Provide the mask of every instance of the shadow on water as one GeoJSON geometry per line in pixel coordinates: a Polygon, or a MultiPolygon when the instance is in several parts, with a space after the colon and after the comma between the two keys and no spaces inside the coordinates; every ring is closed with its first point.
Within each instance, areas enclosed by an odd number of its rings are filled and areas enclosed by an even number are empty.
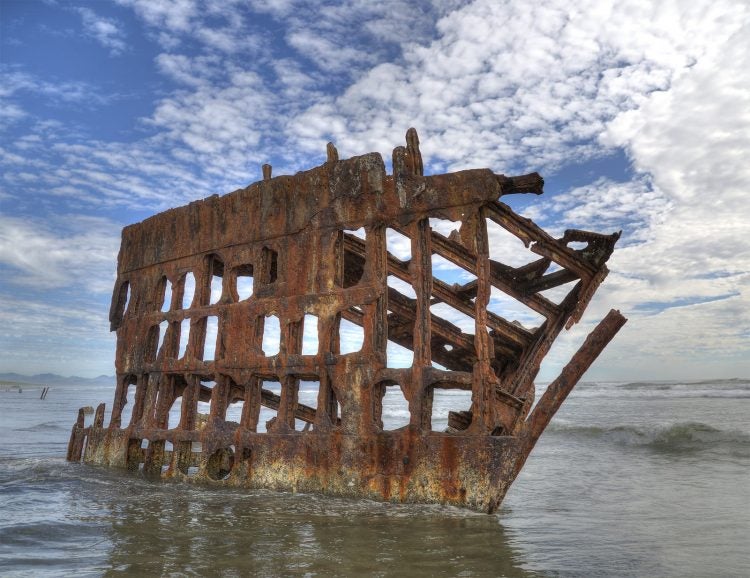
{"type": "Polygon", "coordinates": [[[509,576],[533,576],[519,567],[519,555],[512,548],[496,517],[470,513],[452,508],[384,504],[307,495],[208,489],[179,483],[156,483],[130,478],[123,481],[122,492],[108,497],[107,507],[111,516],[109,535],[111,548],[105,576],[135,575],[318,576],[509,576]]]}

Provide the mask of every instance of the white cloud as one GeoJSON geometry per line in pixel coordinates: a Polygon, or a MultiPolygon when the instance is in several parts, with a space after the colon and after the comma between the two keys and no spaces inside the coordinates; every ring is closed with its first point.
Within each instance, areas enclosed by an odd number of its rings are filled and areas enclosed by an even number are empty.
{"type": "Polygon", "coordinates": [[[601,153],[602,146],[593,141],[621,111],[636,108],[655,90],[663,90],[705,52],[715,35],[728,26],[722,14],[742,9],[737,3],[719,3],[691,9],[679,3],[599,2],[572,3],[562,0],[536,4],[479,0],[445,16],[436,26],[440,37],[429,43],[403,43],[403,59],[376,66],[340,95],[316,104],[290,124],[290,135],[312,149],[315,141],[331,137],[346,150],[368,150],[391,142],[409,126],[416,126],[422,135],[423,151],[435,170],[452,169],[481,165],[518,170],[556,167],[572,158],[601,153]]]}
{"type": "Polygon", "coordinates": [[[182,143],[200,155],[211,157],[203,160],[212,161],[229,154],[236,166],[242,166],[247,158],[263,153],[257,149],[262,134],[273,128],[269,121],[274,117],[273,94],[268,91],[262,77],[250,71],[238,71],[229,75],[228,84],[221,87],[201,84],[194,91],[179,93],[159,103],[148,123],[161,129],[174,140],[182,143]]]}
{"type": "Polygon", "coordinates": [[[592,183],[578,187],[548,199],[543,198],[523,214],[528,217],[549,224],[548,231],[559,238],[567,227],[609,233],[624,229],[624,235],[620,241],[619,247],[647,240],[648,236],[653,234],[653,230],[664,223],[673,207],[673,202],[660,190],[654,188],[649,177],[645,175],[641,175],[629,181],[617,182],[602,176],[592,183]]]}
{"type": "Polygon", "coordinates": [[[92,211],[114,208],[153,212],[184,204],[199,197],[233,190],[252,181],[252,170],[259,172],[259,163],[248,166],[244,151],[233,150],[224,157],[218,152],[207,162],[206,157],[179,144],[182,135],[176,134],[174,142],[168,134],[129,143],[97,141],[84,138],[58,124],[36,122],[30,128],[30,132],[9,142],[7,147],[0,149],[3,188],[20,209],[29,203],[29,194],[34,196],[33,213],[41,215],[53,208],[58,213],[60,205],[73,212],[92,211]]]}
{"type": "Polygon", "coordinates": [[[192,22],[199,16],[199,9],[198,2],[191,0],[117,0],[120,4],[131,7],[150,25],[162,29],[170,33],[184,33],[190,31],[192,27],[192,22]]]}
{"type": "Polygon", "coordinates": [[[173,50],[179,47],[184,40],[197,40],[207,49],[227,54],[232,54],[244,51],[253,51],[261,49],[263,45],[260,39],[261,34],[248,34],[242,3],[237,1],[213,2],[190,0],[116,0],[121,4],[132,8],[156,33],[157,40],[164,49],[173,50]]]}
{"type": "Polygon", "coordinates": [[[4,284],[47,289],[57,289],[76,285],[82,292],[105,293],[111,291],[119,242],[120,227],[106,219],[76,215],[66,215],[60,217],[55,224],[34,219],[25,219],[0,215],[0,266],[3,270],[4,284]]]}
{"type": "Polygon", "coordinates": [[[127,45],[125,41],[125,33],[115,20],[98,15],[92,10],[88,8],[80,7],[77,10],[82,19],[85,33],[110,50],[110,54],[115,55],[119,55],[126,49],[127,45]]]}
{"type": "MultiPolygon", "coordinates": [[[[615,254],[617,269],[641,282],[641,290],[629,295],[632,302],[638,297],[646,301],[706,300],[710,302],[672,309],[638,321],[639,333],[651,347],[654,356],[673,354],[673,360],[694,350],[696,361],[690,368],[698,374],[706,375],[708,369],[699,367],[698,359],[712,364],[717,375],[723,362],[727,368],[747,368],[750,351],[748,336],[750,299],[747,288],[750,275],[750,169],[744,157],[750,148],[750,61],[747,38],[750,33],[750,15],[746,9],[728,26],[712,35],[712,47],[692,68],[673,83],[670,91],[652,95],[639,109],[619,116],[608,128],[607,138],[618,145],[627,147],[637,168],[652,175],[654,185],[667,194],[674,208],[664,222],[650,228],[648,241],[615,254]],[[738,354],[745,359],[730,359],[738,354]]],[[[638,338],[622,342],[622,347],[638,347],[638,338]]]]}
{"type": "Polygon", "coordinates": [[[67,300],[63,303],[42,303],[6,293],[0,301],[0,317],[4,328],[3,335],[24,335],[36,338],[67,337],[86,338],[95,333],[106,335],[109,331],[109,321],[102,313],[100,303],[85,303],[83,299],[77,300],[67,300]]]}
{"type": "Polygon", "coordinates": [[[366,50],[360,50],[350,47],[345,44],[337,44],[330,39],[320,36],[315,30],[305,29],[301,29],[291,32],[287,37],[287,43],[303,56],[315,62],[317,67],[335,73],[340,73],[349,70],[354,66],[361,67],[375,62],[375,56],[366,50]]]}
{"type": "MultiPolygon", "coordinates": [[[[750,266],[750,205],[747,200],[750,189],[750,168],[743,158],[750,145],[750,61],[747,38],[750,31],[750,12],[741,9],[734,19],[716,16],[707,19],[706,25],[717,24],[696,63],[676,76],[668,90],[647,95],[636,109],[620,113],[607,126],[604,141],[627,149],[637,170],[649,178],[618,184],[600,181],[554,200],[552,208],[562,211],[559,226],[577,226],[583,223],[628,224],[625,233],[637,242],[616,250],[611,262],[613,273],[603,289],[608,301],[636,311],[633,324],[641,335],[648,333],[655,354],[675,345],[675,335],[681,335],[681,346],[704,350],[713,342],[719,351],[724,343],[729,350],[748,349],[747,341],[729,339],[746,320],[736,314],[739,306],[750,310],[746,287],[750,266]],[[708,310],[716,321],[709,320],[708,310]]],[[[636,346],[636,340],[615,345],[625,347],[636,346]]]]}
{"type": "MultiPolygon", "coordinates": [[[[630,380],[723,378],[742,377],[750,374],[750,356],[748,352],[748,330],[750,323],[749,295],[750,275],[735,280],[734,286],[739,292],[731,296],[707,302],[671,307],[662,311],[647,313],[621,308],[628,319],[627,323],[587,374],[587,379],[630,380]]],[[[595,324],[611,308],[620,308],[615,300],[617,294],[608,290],[606,285],[596,299],[582,324],[569,332],[564,333],[545,363],[542,380],[552,380],[595,324]]]]}
{"type": "Polygon", "coordinates": [[[88,82],[78,81],[64,81],[54,82],[40,78],[9,66],[0,65],[0,130],[5,130],[22,119],[28,119],[30,115],[23,105],[24,99],[30,95],[46,97],[50,104],[57,106],[83,106],[87,108],[93,108],[101,106],[114,100],[117,96],[105,96],[94,86],[88,82]]]}
{"type": "Polygon", "coordinates": [[[21,107],[16,104],[4,102],[2,106],[0,106],[0,130],[4,129],[11,124],[12,124],[26,116],[25,112],[21,107]]]}

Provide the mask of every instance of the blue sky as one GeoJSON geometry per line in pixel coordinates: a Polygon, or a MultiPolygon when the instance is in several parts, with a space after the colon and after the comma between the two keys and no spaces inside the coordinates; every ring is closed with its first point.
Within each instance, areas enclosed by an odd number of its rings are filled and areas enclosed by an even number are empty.
{"type": "MultiPolygon", "coordinates": [[[[587,377],[594,379],[696,379],[750,375],[750,69],[750,7],[744,0],[523,2],[519,0],[346,2],[150,0],[82,1],[0,1],[0,372],[94,375],[113,372],[114,342],[107,319],[121,228],[156,212],[213,194],[223,194],[259,180],[261,164],[271,162],[276,176],[321,164],[328,140],[336,142],[341,158],[378,150],[387,160],[409,126],[418,128],[427,174],[482,166],[510,175],[537,170],[546,178],[546,194],[540,197],[512,199],[515,208],[557,234],[570,227],[625,232],[610,262],[611,273],[582,322],[559,341],[543,368],[541,379],[552,379],[595,322],[614,306],[631,319],[587,377]]],[[[534,325],[520,308],[507,314],[534,325]]]]}

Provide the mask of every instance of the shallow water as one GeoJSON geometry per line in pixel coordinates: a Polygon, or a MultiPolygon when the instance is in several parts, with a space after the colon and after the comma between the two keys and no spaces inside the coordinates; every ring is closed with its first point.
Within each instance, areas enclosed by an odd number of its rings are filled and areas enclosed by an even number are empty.
{"type": "MultiPolygon", "coordinates": [[[[64,461],[68,435],[79,406],[111,401],[114,388],[56,387],[43,402],[37,389],[26,387],[22,393],[0,391],[0,576],[120,575],[233,576],[748,576],[750,567],[750,382],[732,380],[696,383],[597,383],[578,386],[540,441],[497,515],[489,516],[441,506],[398,505],[306,495],[205,488],[188,484],[151,482],[140,477],[64,461]]],[[[393,406],[389,418],[398,420],[398,408],[393,406]]]]}

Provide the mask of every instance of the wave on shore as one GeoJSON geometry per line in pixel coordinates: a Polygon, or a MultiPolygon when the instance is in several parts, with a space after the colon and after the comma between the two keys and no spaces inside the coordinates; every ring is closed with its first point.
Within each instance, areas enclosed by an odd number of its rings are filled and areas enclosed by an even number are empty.
{"type": "Polygon", "coordinates": [[[731,449],[750,453],[750,435],[739,431],[718,429],[699,422],[684,422],[655,427],[645,427],[629,425],[620,425],[612,427],[582,426],[554,422],[548,430],[559,434],[590,438],[632,447],[645,447],[664,452],[691,452],[704,450],[731,449]]]}

